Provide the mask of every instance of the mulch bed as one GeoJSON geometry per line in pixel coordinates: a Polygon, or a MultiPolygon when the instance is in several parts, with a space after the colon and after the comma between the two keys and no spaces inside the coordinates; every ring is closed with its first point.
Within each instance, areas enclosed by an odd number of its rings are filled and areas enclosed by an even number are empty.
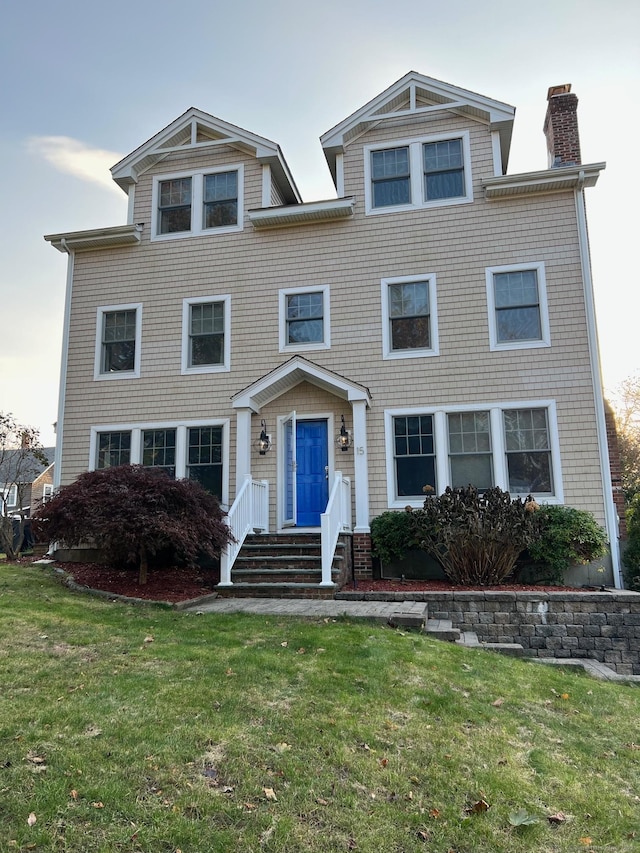
{"type": "MultiPolygon", "coordinates": [[[[142,586],[137,583],[137,571],[116,569],[103,565],[91,563],[57,563],[56,565],[72,576],[76,583],[89,588],[133,598],[174,603],[197,598],[214,592],[218,577],[211,571],[204,569],[171,568],[150,570],[147,584],[142,586]]],[[[400,592],[483,591],[577,591],[570,587],[512,584],[482,587],[472,586],[457,586],[443,580],[430,580],[426,581],[385,579],[385,580],[358,581],[355,587],[351,582],[344,587],[344,591],[373,592],[400,592]]]]}

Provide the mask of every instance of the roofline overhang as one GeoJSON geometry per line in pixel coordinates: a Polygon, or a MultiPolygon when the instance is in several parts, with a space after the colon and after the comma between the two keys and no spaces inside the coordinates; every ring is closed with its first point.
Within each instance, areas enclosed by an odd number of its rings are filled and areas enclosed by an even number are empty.
{"type": "Polygon", "coordinates": [[[346,219],[354,216],[355,198],[348,197],[340,199],[312,202],[295,205],[287,205],[249,210],[248,217],[256,230],[311,224],[346,219]]]}
{"type": "Polygon", "coordinates": [[[585,165],[571,165],[561,166],[539,171],[512,175],[484,177],[482,181],[486,198],[490,200],[507,197],[554,193],[595,186],[601,171],[607,167],[605,162],[585,165]]]}
{"type": "Polygon", "coordinates": [[[143,224],[127,224],[127,225],[98,229],[62,233],[43,236],[46,242],[50,242],[59,252],[80,251],[87,251],[136,245],[140,243],[143,224]]]}
{"type": "Polygon", "coordinates": [[[225,145],[235,146],[244,151],[252,154],[260,163],[269,164],[285,200],[290,203],[297,203],[302,200],[288,165],[278,144],[272,141],[202,111],[192,107],[116,164],[110,170],[114,181],[127,193],[130,185],[137,183],[139,175],[174,151],[195,151],[214,146],[225,145]],[[191,125],[190,142],[174,146],[168,144],[175,135],[184,129],[191,125]],[[214,138],[197,141],[197,128],[198,124],[222,136],[214,138]]]}
{"type": "Polygon", "coordinates": [[[331,172],[335,182],[336,176],[336,155],[345,151],[348,133],[361,125],[377,124],[406,115],[416,115],[443,110],[452,110],[464,115],[465,109],[472,111],[476,120],[485,122],[491,131],[498,131],[501,142],[503,170],[506,170],[516,108],[510,105],[412,71],[407,74],[373,99],[321,136],[320,140],[331,172]],[[412,92],[410,110],[382,112],[385,106],[406,89],[412,92]],[[431,106],[421,107],[415,104],[415,86],[433,94],[435,103],[431,106]]]}
{"type": "Polygon", "coordinates": [[[277,367],[232,397],[232,408],[237,409],[249,409],[255,413],[259,413],[263,407],[302,382],[306,381],[340,398],[350,402],[363,401],[370,407],[371,397],[369,390],[361,384],[352,382],[339,374],[315,364],[300,356],[294,356],[283,364],[277,367]]]}

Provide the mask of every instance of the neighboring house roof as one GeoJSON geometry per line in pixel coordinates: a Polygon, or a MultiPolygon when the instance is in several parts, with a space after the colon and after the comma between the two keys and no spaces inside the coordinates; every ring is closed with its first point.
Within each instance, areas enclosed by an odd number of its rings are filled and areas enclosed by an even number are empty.
{"type": "Polygon", "coordinates": [[[50,447],[41,449],[47,461],[45,464],[31,456],[24,460],[24,451],[20,450],[7,450],[0,469],[0,482],[7,484],[14,483],[19,474],[21,483],[31,483],[45,470],[52,464],[54,460],[55,448],[50,447]]]}
{"type": "Polygon", "coordinates": [[[502,158],[503,173],[506,173],[515,112],[515,107],[433,78],[411,71],[355,112],[320,137],[332,175],[336,179],[336,155],[343,152],[345,145],[373,125],[391,119],[432,110],[449,109],[455,113],[473,118],[487,123],[491,129],[499,133],[502,158]]]}
{"type": "Polygon", "coordinates": [[[184,113],[111,168],[113,180],[127,193],[129,185],[136,183],[139,175],[169,154],[178,151],[196,150],[221,145],[232,146],[255,157],[258,161],[271,167],[273,179],[282,194],[284,201],[289,204],[300,203],[301,197],[279,146],[274,142],[222,120],[192,106],[184,113]]]}

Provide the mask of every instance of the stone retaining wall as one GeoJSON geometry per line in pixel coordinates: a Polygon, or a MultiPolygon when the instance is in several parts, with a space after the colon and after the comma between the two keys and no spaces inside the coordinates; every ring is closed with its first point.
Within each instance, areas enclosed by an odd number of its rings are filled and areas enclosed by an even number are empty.
{"type": "Polygon", "coordinates": [[[529,657],[586,658],[603,662],[621,675],[640,675],[640,594],[621,590],[607,592],[513,592],[509,591],[412,593],[338,593],[336,597],[382,600],[423,600],[428,604],[428,618],[450,620],[453,628],[476,633],[480,642],[495,643],[520,643],[529,657]]]}

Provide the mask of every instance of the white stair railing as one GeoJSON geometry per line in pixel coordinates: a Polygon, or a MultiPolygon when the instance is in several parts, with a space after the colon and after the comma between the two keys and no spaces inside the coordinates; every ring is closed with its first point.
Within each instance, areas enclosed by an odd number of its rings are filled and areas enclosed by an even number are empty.
{"type": "Polygon", "coordinates": [[[335,472],[334,480],[326,510],[321,516],[321,557],[322,577],[320,586],[334,586],[331,573],[336,547],[340,533],[351,531],[351,482],[349,478],[343,477],[341,472],[335,472]]]}
{"type": "Polygon", "coordinates": [[[247,477],[236,496],[226,518],[226,522],[235,540],[227,546],[221,554],[220,579],[218,586],[225,587],[232,585],[231,576],[231,571],[237,557],[248,534],[255,531],[268,532],[268,513],[269,499],[268,480],[257,480],[247,477]]]}

